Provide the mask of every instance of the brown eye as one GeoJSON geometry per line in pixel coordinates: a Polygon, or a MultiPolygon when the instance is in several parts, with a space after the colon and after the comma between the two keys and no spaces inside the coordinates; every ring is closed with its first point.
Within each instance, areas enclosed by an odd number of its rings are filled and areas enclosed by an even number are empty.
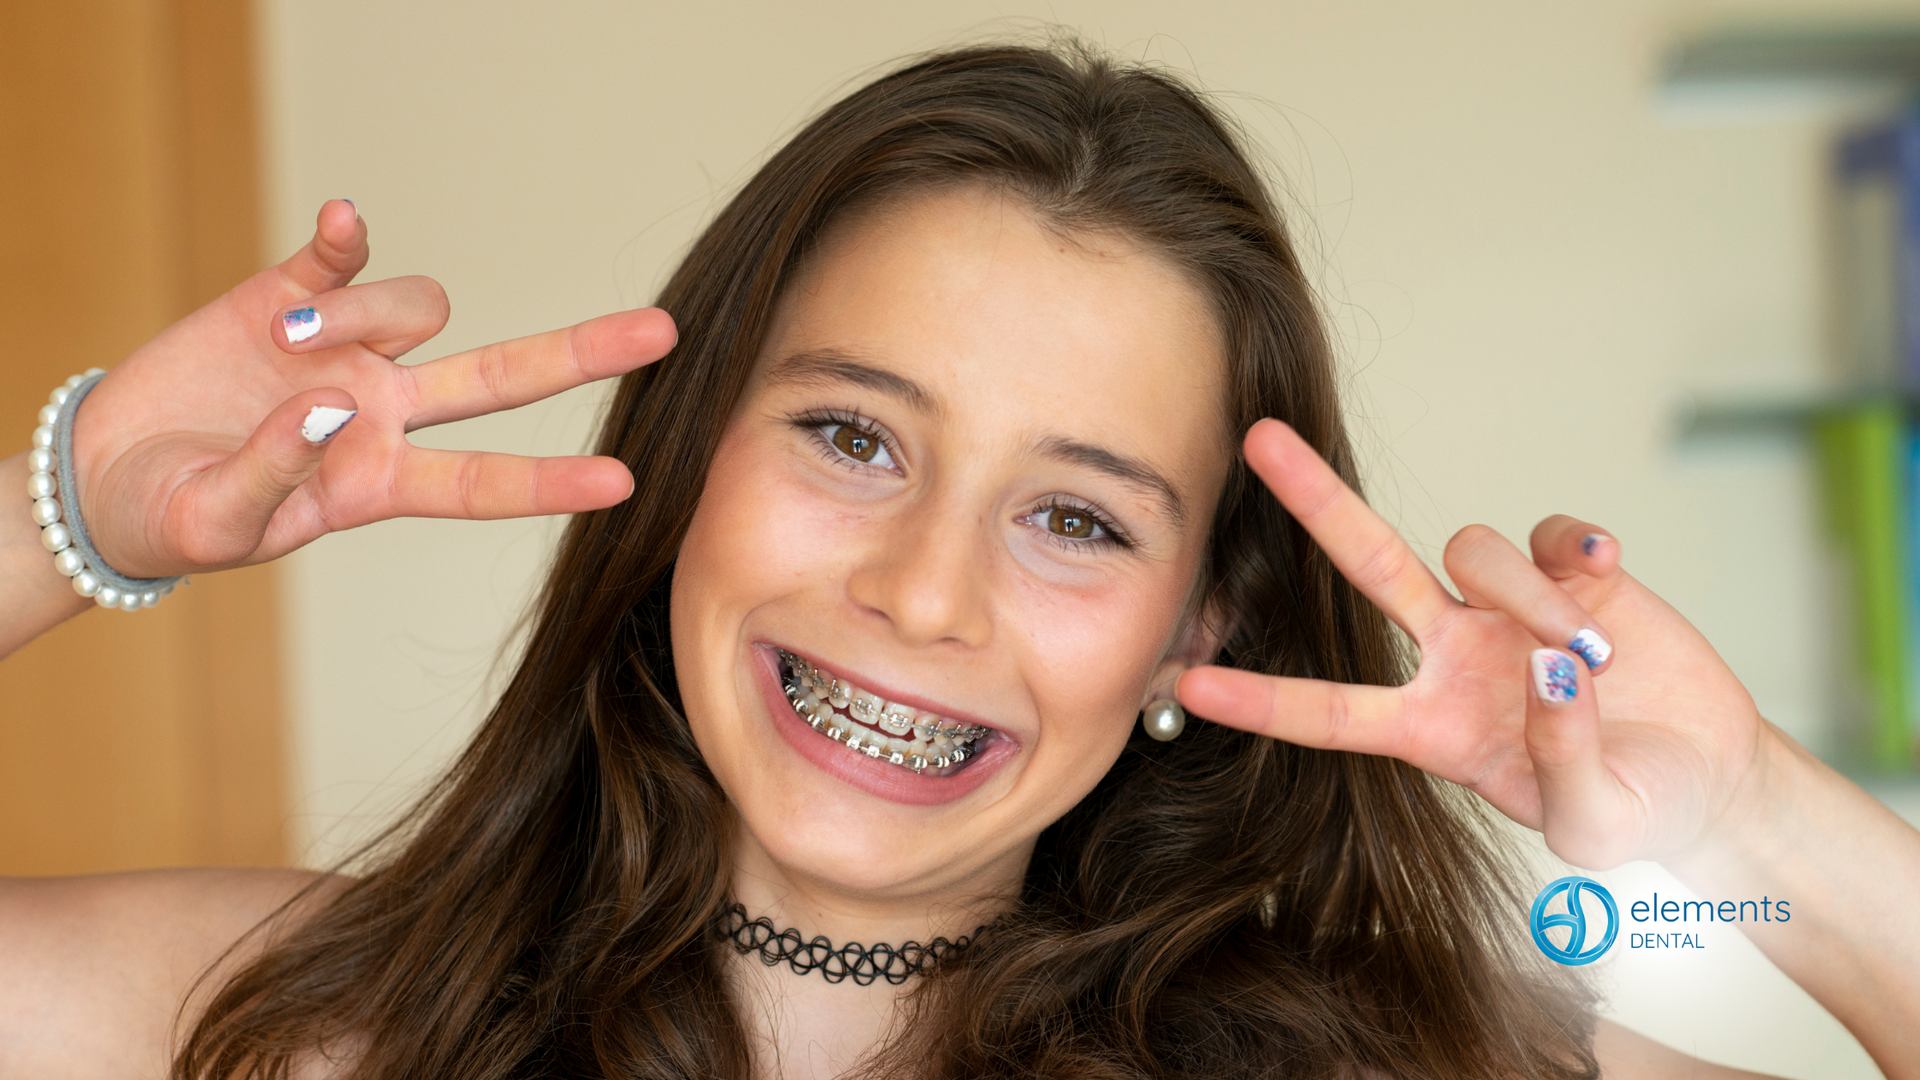
{"type": "Polygon", "coordinates": [[[1086,553],[1102,547],[1133,548],[1133,543],[1121,534],[1116,527],[1107,523],[1093,510],[1055,504],[1042,505],[1014,520],[1019,524],[1045,529],[1055,544],[1067,550],[1086,553]]]}
{"type": "Polygon", "coordinates": [[[880,443],[872,434],[842,423],[834,430],[831,440],[836,449],[849,457],[862,462],[871,462],[880,448],[880,443]]]}
{"type": "Polygon", "coordinates": [[[1068,509],[1055,509],[1048,516],[1048,530],[1054,534],[1071,539],[1087,539],[1092,537],[1097,526],[1091,517],[1085,513],[1068,509]]]}

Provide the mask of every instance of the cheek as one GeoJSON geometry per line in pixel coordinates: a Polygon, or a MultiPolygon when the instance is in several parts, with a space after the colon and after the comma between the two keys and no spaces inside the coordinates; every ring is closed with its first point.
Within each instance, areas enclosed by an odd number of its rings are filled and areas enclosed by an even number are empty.
{"type": "Polygon", "coordinates": [[[1077,753],[1111,749],[1103,769],[1126,740],[1155,667],[1160,660],[1182,605],[1183,591],[1154,576],[1144,574],[1077,588],[1035,584],[1025,585],[1013,610],[1019,612],[1019,634],[1023,641],[1039,713],[1044,719],[1045,741],[1069,744],[1077,753]]]}
{"type": "Polygon", "coordinates": [[[740,648],[739,631],[744,614],[787,589],[796,576],[792,568],[782,565],[776,514],[754,493],[760,486],[754,465],[762,458],[729,433],[717,449],[693,517],[676,558],[671,596],[671,627],[673,654],[682,700],[697,735],[727,710],[721,708],[740,648]]]}
{"type": "Polygon", "coordinates": [[[721,440],[676,563],[672,600],[672,622],[676,664],[682,668],[682,693],[697,696],[697,670],[706,665],[731,668],[740,647],[751,643],[739,640],[746,616],[757,608],[834,580],[848,556],[845,537],[861,535],[867,518],[822,497],[800,479],[805,463],[795,462],[790,449],[731,432],[721,440]]]}

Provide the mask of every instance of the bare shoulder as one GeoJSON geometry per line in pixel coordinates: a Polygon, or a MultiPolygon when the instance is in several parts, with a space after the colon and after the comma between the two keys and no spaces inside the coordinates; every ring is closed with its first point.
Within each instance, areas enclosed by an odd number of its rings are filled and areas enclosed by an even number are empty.
{"type": "Polygon", "coordinates": [[[59,1076],[81,1080],[163,1076],[186,994],[213,964],[216,979],[258,953],[259,935],[232,949],[252,929],[298,898],[280,920],[289,926],[336,891],[345,880],[292,870],[183,869],[44,879],[0,879],[0,1024],[0,1077],[59,1076]]]}
{"type": "Polygon", "coordinates": [[[1602,1018],[1596,1031],[1595,1048],[1604,1080],[1776,1080],[1769,1076],[1706,1062],[1674,1049],[1611,1021],[1602,1018]]]}

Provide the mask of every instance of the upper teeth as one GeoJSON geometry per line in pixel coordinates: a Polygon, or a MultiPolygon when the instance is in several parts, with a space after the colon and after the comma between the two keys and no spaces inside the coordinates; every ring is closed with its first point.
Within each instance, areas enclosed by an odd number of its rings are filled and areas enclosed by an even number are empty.
{"type": "Polygon", "coordinates": [[[785,688],[787,698],[811,726],[858,752],[918,771],[928,767],[941,768],[964,761],[974,752],[973,744],[991,731],[984,726],[953,723],[938,715],[882,699],[843,680],[829,678],[802,659],[782,650],[780,654],[786,665],[785,688]],[[849,722],[848,716],[862,724],[872,725],[893,738],[849,722]]]}

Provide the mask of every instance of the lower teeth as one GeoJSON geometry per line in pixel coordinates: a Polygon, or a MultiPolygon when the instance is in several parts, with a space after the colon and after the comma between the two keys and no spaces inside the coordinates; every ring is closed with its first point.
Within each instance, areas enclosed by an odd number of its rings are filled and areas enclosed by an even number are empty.
{"type": "Polygon", "coordinates": [[[811,710],[806,706],[807,690],[798,674],[800,661],[796,657],[782,653],[786,668],[783,679],[786,696],[798,715],[813,729],[843,744],[851,751],[921,773],[925,768],[944,768],[962,763],[977,753],[976,745],[985,732],[977,728],[959,729],[966,732],[981,731],[979,735],[964,737],[957,731],[942,731],[955,745],[944,754],[924,755],[908,751],[888,750],[882,745],[883,735],[868,729],[853,726],[851,721],[844,727],[829,723],[830,707],[822,707],[811,710]]]}

